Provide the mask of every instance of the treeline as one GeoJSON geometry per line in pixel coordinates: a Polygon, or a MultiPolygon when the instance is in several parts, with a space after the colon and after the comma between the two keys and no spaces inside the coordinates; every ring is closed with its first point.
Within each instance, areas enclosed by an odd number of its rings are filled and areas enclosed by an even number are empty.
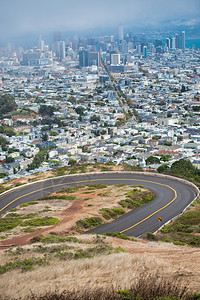
{"type": "Polygon", "coordinates": [[[14,97],[6,94],[2,95],[1,93],[0,98],[0,117],[3,114],[8,113],[12,111],[17,109],[17,105],[15,101],[14,97]]]}
{"type": "Polygon", "coordinates": [[[16,134],[12,127],[8,126],[0,126],[0,133],[3,134],[4,134],[10,137],[14,135],[16,135],[16,134]]]}
{"type": "Polygon", "coordinates": [[[200,183],[200,170],[199,170],[188,160],[184,159],[180,159],[172,164],[170,168],[167,164],[164,164],[158,167],[157,171],[161,173],[168,173],[176,175],[184,178],[197,183],[200,183]]]}

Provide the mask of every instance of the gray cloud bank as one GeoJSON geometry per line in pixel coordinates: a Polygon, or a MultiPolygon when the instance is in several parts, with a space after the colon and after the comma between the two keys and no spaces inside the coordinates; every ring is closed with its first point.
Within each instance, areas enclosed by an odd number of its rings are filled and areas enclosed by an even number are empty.
{"type": "Polygon", "coordinates": [[[15,37],[21,34],[37,32],[44,32],[58,30],[68,31],[69,30],[81,30],[101,26],[113,26],[120,23],[129,24],[155,24],[160,21],[182,19],[186,18],[194,20],[199,17],[200,9],[200,0],[92,0],[33,0],[0,0],[0,38],[11,37],[15,37]]]}

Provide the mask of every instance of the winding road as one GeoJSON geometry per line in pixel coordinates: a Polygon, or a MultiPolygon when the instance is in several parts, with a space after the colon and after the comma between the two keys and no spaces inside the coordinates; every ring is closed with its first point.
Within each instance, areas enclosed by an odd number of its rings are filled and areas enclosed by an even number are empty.
{"type": "Polygon", "coordinates": [[[110,223],[105,224],[88,232],[88,233],[95,232],[93,233],[118,232],[125,233],[126,235],[138,237],[147,232],[154,232],[161,226],[168,221],[182,212],[194,199],[198,195],[198,190],[193,186],[175,178],[157,176],[149,173],[109,172],[107,173],[96,173],[58,177],[22,186],[22,187],[11,190],[4,194],[0,195],[0,215],[5,212],[23,203],[35,200],[55,191],[61,190],[62,188],[81,184],[104,183],[110,185],[120,184],[137,185],[142,185],[154,192],[156,196],[153,201],[124,215],[110,223]],[[162,221],[157,219],[161,217],[162,221]]]}

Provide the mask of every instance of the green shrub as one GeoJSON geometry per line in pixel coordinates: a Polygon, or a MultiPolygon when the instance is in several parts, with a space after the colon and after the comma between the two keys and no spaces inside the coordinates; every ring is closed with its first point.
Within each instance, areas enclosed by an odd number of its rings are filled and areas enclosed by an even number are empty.
{"type": "Polygon", "coordinates": [[[84,188],[86,186],[84,185],[75,185],[77,186],[67,187],[62,189],[56,192],[57,193],[62,193],[60,192],[65,193],[74,193],[80,189],[80,188],[84,188]]]}
{"type": "Polygon", "coordinates": [[[134,241],[138,241],[136,239],[126,236],[126,235],[119,232],[111,232],[103,234],[106,236],[110,236],[126,240],[134,241]]]}
{"type": "Polygon", "coordinates": [[[110,219],[114,219],[126,213],[123,209],[119,208],[107,209],[109,208],[103,208],[99,210],[99,214],[100,212],[104,218],[108,220],[110,219]]]}
{"type": "Polygon", "coordinates": [[[72,252],[59,252],[57,255],[58,258],[62,260],[65,260],[72,259],[74,255],[73,254],[72,252]]]}
{"type": "Polygon", "coordinates": [[[59,200],[65,200],[72,201],[76,199],[77,198],[76,196],[68,195],[47,195],[49,196],[45,196],[39,199],[40,201],[47,200],[56,200],[54,199],[59,200]]]}
{"type": "Polygon", "coordinates": [[[39,266],[47,264],[47,262],[45,258],[44,259],[40,258],[36,258],[28,259],[27,258],[23,260],[18,260],[10,262],[5,263],[4,265],[0,265],[0,274],[3,274],[7,272],[8,271],[16,269],[21,269],[22,272],[30,271],[34,270],[34,265],[39,265],[39,266]]]}
{"type": "Polygon", "coordinates": [[[103,225],[103,220],[99,217],[89,217],[91,218],[86,218],[82,220],[78,220],[76,223],[77,228],[83,228],[87,229],[96,227],[101,225],[102,223],[103,225]]]}
{"type": "Polygon", "coordinates": [[[109,186],[106,184],[89,184],[91,185],[87,185],[89,189],[101,189],[106,188],[109,186]]]}
{"type": "Polygon", "coordinates": [[[22,222],[22,217],[18,214],[14,213],[10,213],[5,216],[5,217],[0,219],[0,232],[2,232],[10,230],[16,227],[22,222]]]}
{"type": "Polygon", "coordinates": [[[31,243],[35,243],[40,242],[45,244],[58,243],[72,242],[73,243],[80,243],[80,240],[78,238],[74,237],[69,237],[71,236],[66,237],[62,236],[58,236],[53,234],[50,235],[45,237],[46,236],[41,235],[34,237],[31,239],[31,243]]]}
{"type": "Polygon", "coordinates": [[[21,222],[21,226],[49,226],[54,225],[59,223],[59,221],[57,218],[49,217],[39,218],[41,217],[30,220],[27,220],[22,223],[21,222]]]}
{"type": "Polygon", "coordinates": [[[35,205],[39,203],[36,201],[30,201],[32,202],[28,202],[20,204],[21,209],[22,207],[26,207],[30,205],[35,205]]]}
{"type": "Polygon", "coordinates": [[[158,240],[157,236],[150,232],[149,231],[146,235],[147,239],[150,240],[154,241],[158,241],[158,240]]]}

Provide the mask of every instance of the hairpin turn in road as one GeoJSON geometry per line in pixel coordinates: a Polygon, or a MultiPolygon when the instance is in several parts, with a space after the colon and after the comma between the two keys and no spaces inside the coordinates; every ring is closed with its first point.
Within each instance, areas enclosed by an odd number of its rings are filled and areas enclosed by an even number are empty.
{"type": "Polygon", "coordinates": [[[155,198],[150,202],[134,210],[111,222],[89,231],[87,233],[92,233],[119,232],[124,233],[129,236],[133,236],[137,237],[147,232],[154,232],[165,223],[182,212],[194,199],[198,193],[198,189],[187,183],[171,177],[156,176],[152,174],[120,172],[116,173],[111,172],[107,173],[94,173],[59,177],[37,182],[32,184],[25,185],[19,188],[8,191],[0,196],[0,214],[1,214],[23,203],[32,201],[40,198],[50,193],[60,190],[65,187],[82,184],[103,183],[110,185],[120,184],[121,183],[131,185],[142,185],[155,193],[155,198]]]}

